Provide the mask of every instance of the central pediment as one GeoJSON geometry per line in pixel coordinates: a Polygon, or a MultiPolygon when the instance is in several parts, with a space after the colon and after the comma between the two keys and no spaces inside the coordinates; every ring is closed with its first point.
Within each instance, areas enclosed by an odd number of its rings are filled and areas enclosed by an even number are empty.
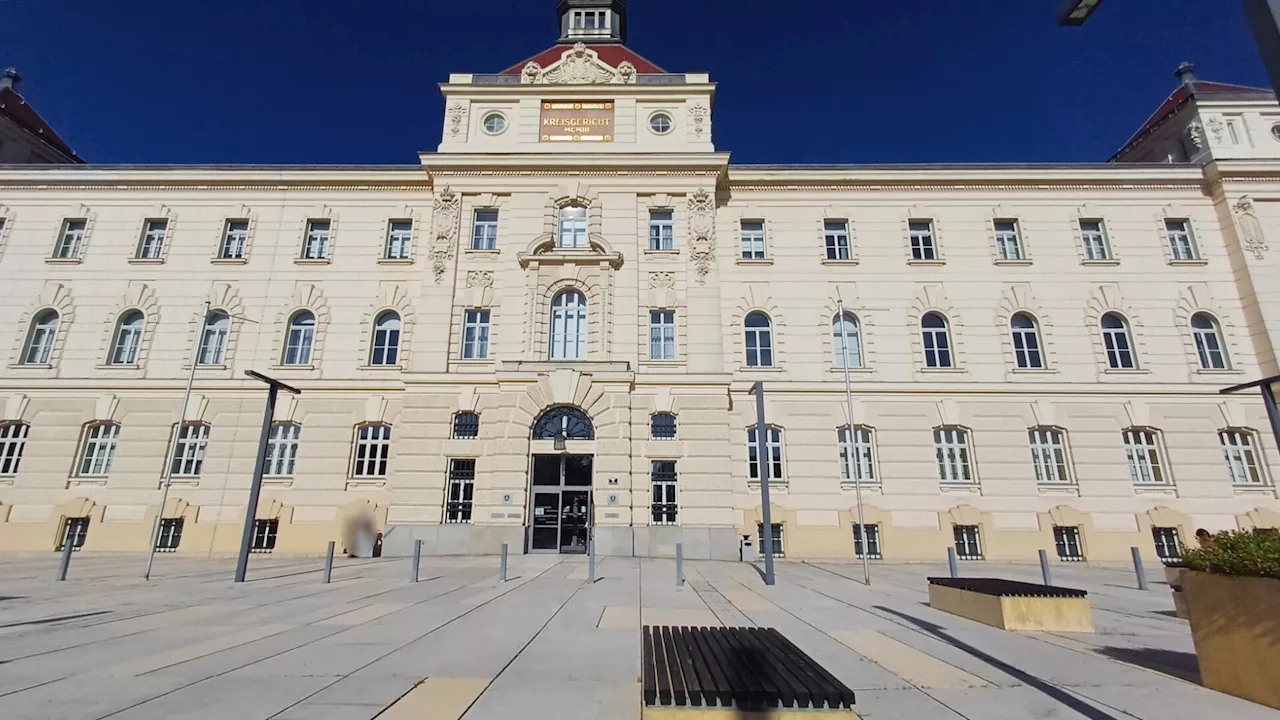
{"type": "Polygon", "coordinates": [[[629,61],[623,60],[615,67],[601,60],[597,51],[589,47],[584,43],[580,42],[563,52],[560,59],[545,67],[534,61],[528,62],[521,71],[522,84],[580,85],[603,84],[632,84],[636,83],[637,67],[629,61]]]}

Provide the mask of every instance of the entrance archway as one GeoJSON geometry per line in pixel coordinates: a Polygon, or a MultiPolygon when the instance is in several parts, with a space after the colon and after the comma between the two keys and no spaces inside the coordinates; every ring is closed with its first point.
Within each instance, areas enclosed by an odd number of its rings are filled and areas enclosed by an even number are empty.
{"type": "MultiPolygon", "coordinates": [[[[586,553],[592,521],[593,456],[562,454],[534,455],[531,460],[528,550],[534,553],[586,553]]],[[[585,412],[573,406],[558,406],[547,410],[533,423],[532,440],[556,440],[556,450],[563,450],[568,440],[595,440],[594,425],[585,412]]]]}

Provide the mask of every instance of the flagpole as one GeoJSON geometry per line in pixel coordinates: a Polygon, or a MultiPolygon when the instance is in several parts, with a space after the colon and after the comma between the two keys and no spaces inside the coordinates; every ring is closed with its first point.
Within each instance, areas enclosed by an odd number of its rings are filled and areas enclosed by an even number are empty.
{"type": "Polygon", "coordinates": [[[870,586],[869,551],[864,521],[861,481],[861,474],[858,470],[855,454],[856,450],[854,413],[850,374],[849,338],[847,332],[842,300],[838,300],[838,320],[841,331],[843,362],[843,371],[848,411],[848,468],[854,480],[857,506],[858,526],[861,545],[865,584],[870,586]]]}

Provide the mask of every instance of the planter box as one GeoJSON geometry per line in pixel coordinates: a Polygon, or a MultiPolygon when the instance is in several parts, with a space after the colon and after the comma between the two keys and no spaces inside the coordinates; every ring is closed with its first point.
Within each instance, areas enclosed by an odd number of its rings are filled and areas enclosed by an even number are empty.
{"type": "Polygon", "coordinates": [[[1203,684],[1210,688],[1280,710],[1280,579],[1220,575],[1188,571],[1181,578],[1203,684]]]}
{"type": "Polygon", "coordinates": [[[936,609],[1005,630],[1031,632],[1093,632],[1091,608],[1086,591],[1036,584],[985,578],[929,578],[930,605],[936,609]]]}

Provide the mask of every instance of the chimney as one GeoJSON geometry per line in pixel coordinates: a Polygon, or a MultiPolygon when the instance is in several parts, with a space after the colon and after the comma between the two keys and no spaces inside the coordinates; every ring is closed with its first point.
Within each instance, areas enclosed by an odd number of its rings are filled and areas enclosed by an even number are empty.
{"type": "Polygon", "coordinates": [[[1175,71],[1175,75],[1180,81],[1182,85],[1191,85],[1197,81],[1195,74],[1195,64],[1188,62],[1182,62],[1175,71]]]}
{"type": "Polygon", "coordinates": [[[16,92],[17,87],[21,80],[21,77],[15,68],[9,67],[0,72],[0,90],[10,89],[16,92]]]}

